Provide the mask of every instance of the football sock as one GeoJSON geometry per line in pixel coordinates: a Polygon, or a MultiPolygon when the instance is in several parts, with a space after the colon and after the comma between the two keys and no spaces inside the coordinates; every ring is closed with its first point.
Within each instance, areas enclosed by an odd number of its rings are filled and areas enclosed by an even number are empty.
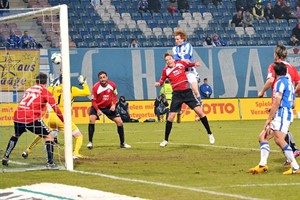
{"type": "Polygon", "coordinates": [[[83,141],[83,137],[84,136],[80,135],[76,137],[75,138],[75,145],[73,154],[79,154],[79,149],[80,151],[83,141]]]}
{"type": "Polygon", "coordinates": [[[291,162],[291,166],[295,169],[299,169],[299,166],[295,158],[294,157],[293,152],[291,147],[287,144],[282,150],[284,153],[287,159],[287,160],[291,162]]]}
{"type": "Polygon", "coordinates": [[[125,143],[124,142],[124,129],[123,125],[121,126],[117,126],[117,130],[119,135],[120,143],[121,144],[125,143]]]}
{"type": "Polygon", "coordinates": [[[295,142],[292,134],[289,130],[285,138],[285,140],[290,147],[292,148],[293,152],[297,151],[298,150],[295,143],[295,142]]]}
{"type": "Polygon", "coordinates": [[[51,164],[53,163],[53,153],[54,149],[53,142],[51,141],[46,141],[45,144],[46,145],[47,157],[48,163],[51,164]]]}
{"type": "Polygon", "coordinates": [[[172,125],[173,123],[167,120],[166,124],[165,133],[165,139],[167,142],[172,128],[172,125]]]}
{"type": "Polygon", "coordinates": [[[27,147],[26,151],[29,153],[30,153],[33,148],[38,144],[41,142],[42,138],[41,137],[37,135],[36,137],[35,135],[35,137],[31,144],[27,147]]]}
{"type": "Polygon", "coordinates": [[[88,128],[89,142],[93,142],[93,137],[95,128],[95,124],[90,124],[89,123],[88,128]]]}
{"type": "Polygon", "coordinates": [[[16,145],[18,141],[18,138],[13,136],[12,136],[9,141],[6,149],[5,156],[6,158],[10,158],[9,157],[12,151],[16,145]]]}
{"type": "Polygon", "coordinates": [[[260,166],[263,166],[267,164],[267,160],[270,152],[270,147],[268,142],[263,142],[261,143],[260,143],[261,159],[259,163],[260,166]]]}
{"type": "Polygon", "coordinates": [[[208,134],[212,134],[212,132],[211,132],[209,124],[206,116],[201,118],[200,119],[206,130],[208,134]]]}

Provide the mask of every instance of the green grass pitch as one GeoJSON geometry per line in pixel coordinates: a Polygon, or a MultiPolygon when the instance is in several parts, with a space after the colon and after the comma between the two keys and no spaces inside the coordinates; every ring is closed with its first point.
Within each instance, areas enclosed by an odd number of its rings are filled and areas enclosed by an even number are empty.
{"type": "MultiPolygon", "coordinates": [[[[75,173],[62,170],[1,173],[0,189],[9,187],[26,185],[43,182],[59,183],[84,187],[148,199],[178,200],[221,199],[282,199],[295,200],[300,198],[300,175],[282,175],[283,171],[288,170],[288,166],[283,166],[284,156],[272,139],[270,143],[271,151],[268,163],[270,170],[266,173],[254,175],[247,173],[248,169],[258,164],[260,157],[258,135],[264,124],[265,120],[256,120],[252,121],[210,121],[211,128],[215,136],[216,141],[214,145],[210,144],[205,130],[200,122],[192,122],[174,123],[168,146],[164,148],[159,147],[159,143],[163,140],[165,123],[124,123],[126,142],[131,145],[132,149],[120,149],[116,126],[112,124],[97,124],[95,129],[94,142],[94,147],[91,151],[86,148],[87,140],[87,125],[78,125],[84,135],[84,141],[81,153],[89,157],[83,160],[75,160],[74,165],[75,173]]],[[[1,127],[0,138],[1,152],[2,156],[9,138],[13,129],[1,127]]],[[[11,158],[23,162],[20,153],[25,147],[25,138],[29,141],[34,134],[26,133],[28,138],[24,137],[15,151],[11,158]]],[[[300,135],[299,130],[300,120],[295,120],[290,129],[300,148],[300,135]]],[[[34,162],[32,157],[28,157],[27,162],[34,162]]],[[[45,159],[37,162],[45,164],[45,159]]],[[[62,133],[59,140],[63,142],[62,133]]],[[[13,164],[7,168],[14,168],[13,164]]]]}

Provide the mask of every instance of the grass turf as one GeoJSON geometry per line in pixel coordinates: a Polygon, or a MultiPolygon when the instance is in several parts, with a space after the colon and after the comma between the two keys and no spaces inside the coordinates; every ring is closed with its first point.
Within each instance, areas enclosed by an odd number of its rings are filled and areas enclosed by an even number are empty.
{"type": "MultiPolygon", "coordinates": [[[[75,160],[74,165],[76,172],[60,171],[42,171],[1,173],[1,179],[0,188],[25,185],[44,182],[60,183],[79,186],[149,199],[167,199],[178,200],[187,199],[191,200],[206,199],[287,199],[299,199],[300,175],[282,175],[282,172],[290,168],[282,165],[285,160],[278,146],[272,141],[270,142],[271,152],[268,163],[270,170],[266,173],[254,175],[247,173],[248,169],[258,164],[260,158],[259,145],[257,141],[258,135],[264,124],[264,119],[255,121],[213,121],[209,123],[217,141],[214,145],[210,145],[207,135],[201,123],[197,122],[174,123],[168,146],[164,148],[159,148],[159,143],[163,140],[165,123],[134,123],[124,124],[126,141],[129,145],[133,145],[131,149],[120,149],[116,126],[112,124],[96,125],[94,140],[94,149],[88,150],[85,146],[87,142],[87,125],[78,125],[84,136],[84,142],[81,153],[89,157],[83,160],[75,160]]],[[[33,137],[32,133],[28,133],[22,138],[11,158],[20,162],[24,162],[20,156],[26,145],[33,137]]],[[[5,149],[10,133],[14,129],[10,128],[1,128],[0,136],[1,154],[5,149]]],[[[297,130],[300,120],[296,120],[290,128],[295,138],[296,142],[300,142],[300,135],[297,130]]],[[[25,162],[44,162],[46,161],[36,161],[30,156],[25,162]]],[[[7,168],[15,168],[14,163],[7,168]]],[[[63,142],[62,133],[59,140],[63,142]]]]}

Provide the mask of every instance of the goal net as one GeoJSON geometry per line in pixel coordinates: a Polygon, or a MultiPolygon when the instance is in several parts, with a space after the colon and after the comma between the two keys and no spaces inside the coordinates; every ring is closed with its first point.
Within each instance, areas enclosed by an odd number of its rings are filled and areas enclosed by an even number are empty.
{"type": "MultiPolygon", "coordinates": [[[[1,160],[6,150],[11,136],[14,135],[14,125],[13,118],[14,112],[23,95],[25,90],[35,84],[35,78],[40,71],[49,74],[54,72],[57,77],[62,72],[64,88],[70,88],[70,71],[69,48],[68,23],[68,12],[66,4],[53,7],[12,10],[0,10],[0,108],[0,152],[1,160]],[[62,57],[62,62],[58,66],[49,61],[51,56],[47,54],[49,48],[55,46],[55,52],[61,53],[62,57]],[[26,37],[27,34],[33,38],[26,37]],[[20,40],[14,36],[19,36],[20,40]],[[22,40],[21,36],[26,36],[22,40]]],[[[27,130],[19,139],[9,158],[8,167],[1,165],[2,172],[15,171],[22,171],[38,169],[46,169],[47,155],[45,145],[44,139],[32,149],[25,160],[23,154],[33,141],[36,135],[27,130]]],[[[54,145],[54,162],[61,169],[73,170],[72,147],[72,139],[71,98],[64,98],[64,133],[59,133],[58,136],[59,145],[54,145]]],[[[70,90],[66,89],[63,92],[64,97],[71,97],[70,90]]],[[[47,111],[44,117],[46,117],[49,111],[47,111]]]]}

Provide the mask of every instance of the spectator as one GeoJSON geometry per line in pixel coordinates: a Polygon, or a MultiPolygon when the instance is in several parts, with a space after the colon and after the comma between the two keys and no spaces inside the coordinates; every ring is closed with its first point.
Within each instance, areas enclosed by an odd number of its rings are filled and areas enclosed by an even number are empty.
{"type": "Polygon", "coordinates": [[[214,42],[212,41],[210,36],[206,36],[204,43],[203,41],[203,46],[210,47],[215,47],[216,46],[214,42]]]}
{"type": "Polygon", "coordinates": [[[138,43],[136,39],[133,39],[132,38],[131,43],[129,47],[132,48],[139,48],[139,47],[138,43]]]}
{"type": "Polygon", "coordinates": [[[257,2],[255,6],[253,7],[252,12],[253,15],[255,19],[260,20],[266,19],[264,17],[264,10],[262,6],[261,2],[257,2]]]}
{"type": "Polygon", "coordinates": [[[218,4],[221,4],[222,0],[212,0],[212,3],[216,6],[218,6],[218,4]]]}
{"type": "Polygon", "coordinates": [[[298,40],[300,41],[300,23],[298,23],[295,25],[297,26],[292,29],[292,35],[291,33],[292,37],[294,35],[297,39],[298,40]]]}
{"type": "Polygon", "coordinates": [[[164,85],[161,87],[160,94],[165,94],[166,98],[168,99],[166,100],[171,100],[172,98],[172,93],[173,91],[169,80],[167,79],[166,78],[164,85]]]}
{"type": "Polygon", "coordinates": [[[151,12],[160,12],[161,8],[161,4],[160,0],[148,0],[148,7],[151,12]]]}
{"type": "Polygon", "coordinates": [[[173,14],[176,12],[177,12],[178,4],[177,5],[177,0],[170,0],[168,1],[167,10],[173,14]]]}
{"type": "Polygon", "coordinates": [[[271,3],[269,1],[266,5],[266,7],[264,9],[264,15],[267,20],[270,19],[275,19],[274,14],[274,8],[273,8],[271,3]]]}
{"type": "Polygon", "coordinates": [[[6,40],[6,48],[11,49],[18,49],[20,46],[20,37],[15,34],[15,30],[14,32],[12,29],[11,34],[6,40]]]}
{"type": "Polygon", "coordinates": [[[123,122],[130,122],[129,105],[124,96],[120,96],[119,100],[116,105],[116,109],[117,113],[119,113],[121,118],[123,122]]]}
{"type": "MultiPolygon", "coordinates": [[[[220,39],[218,35],[216,33],[213,37],[213,42],[215,45],[216,46],[226,46],[226,42],[224,40],[220,39]]],[[[199,81],[200,83],[200,78],[198,79],[199,81]]]]}
{"type": "Polygon", "coordinates": [[[297,5],[296,10],[294,13],[295,18],[298,19],[300,18],[300,6],[298,6],[297,5]]]}
{"type": "Polygon", "coordinates": [[[0,9],[9,9],[10,8],[9,3],[9,1],[7,0],[0,0],[0,9]]]}
{"type": "Polygon", "coordinates": [[[239,10],[232,18],[231,25],[234,27],[242,27],[243,25],[242,20],[243,22],[242,10],[239,10]]]}
{"type": "Polygon", "coordinates": [[[178,9],[181,13],[185,12],[189,12],[189,4],[188,0],[177,0],[178,8],[178,9]]]}
{"type": "Polygon", "coordinates": [[[159,122],[162,120],[163,122],[163,119],[161,119],[161,116],[165,114],[166,114],[166,119],[167,121],[170,109],[168,108],[168,104],[169,105],[167,100],[165,94],[160,94],[160,96],[156,98],[154,105],[155,105],[155,115],[156,115],[159,122]]]}
{"type": "Polygon", "coordinates": [[[24,32],[20,40],[20,48],[25,49],[33,49],[37,48],[37,46],[35,41],[30,35],[29,37],[28,31],[24,31],[24,32]]]}
{"type": "Polygon", "coordinates": [[[293,46],[299,46],[300,44],[299,40],[297,39],[295,35],[292,35],[289,42],[288,41],[288,45],[293,46]]]}
{"type": "Polygon", "coordinates": [[[275,19],[284,19],[284,13],[282,8],[282,4],[280,0],[278,0],[274,7],[274,15],[275,19]]]}
{"type": "Polygon", "coordinates": [[[250,10],[246,10],[244,13],[242,22],[244,27],[251,27],[253,26],[254,18],[252,14],[251,15],[250,10]]]}
{"type": "Polygon", "coordinates": [[[293,11],[292,11],[291,7],[290,2],[286,2],[285,6],[282,8],[284,16],[284,18],[288,20],[291,19],[296,19],[296,18],[293,11]]]}
{"type": "Polygon", "coordinates": [[[208,85],[208,81],[207,78],[204,78],[204,83],[201,85],[200,86],[199,91],[200,89],[200,94],[202,99],[209,98],[211,97],[212,93],[212,89],[210,85],[208,85]]]}
{"type": "Polygon", "coordinates": [[[144,12],[148,12],[149,10],[148,5],[148,1],[146,0],[140,0],[139,5],[139,9],[138,7],[139,11],[144,12]]]}
{"type": "Polygon", "coordinates": [[[237,13],[239,10],[245,11],[243,10],[246,10],[247,5],[247,1],[245,0],[236,0],[236,4],[235,2],[236,8],[237,13]]]}

